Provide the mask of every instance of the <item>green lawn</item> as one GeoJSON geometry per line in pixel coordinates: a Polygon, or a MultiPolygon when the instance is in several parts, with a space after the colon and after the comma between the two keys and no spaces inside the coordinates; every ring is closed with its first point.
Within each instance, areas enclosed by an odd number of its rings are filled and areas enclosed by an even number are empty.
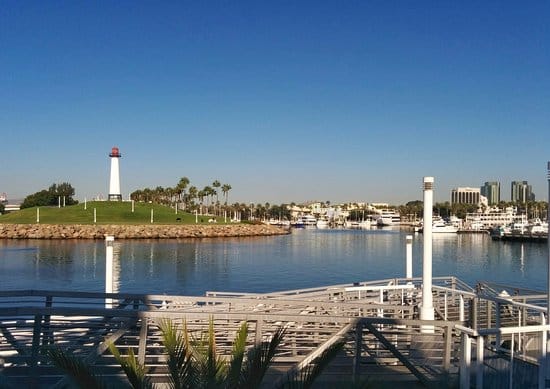
{"type": "MultiPolygon", "coordinates": [[[[133,213],[131,202],[115,202],[102,201],[98,202],[87,202],[85,210],[84,203],[60,208],[56,206],[48,207],[39,207],[40,224],[94,224],[94,208],[96,212],[96,224],[151,224],[151,210],[153,210],[154,224],[195,224],[195,215],[179,211],[177,215],[173,208],[160,205],[135,202],[133,213]]],[[[28,208],[22,210],[0,215],[0,223],[28,224],[37,222],[37,208],[28,208]]],[[[211,216],[202,216],[198,215],[198,222],[207,224],[211,216]]],[[[217,223],[224,223],[224,217],[217,217],[217,223]]]]}

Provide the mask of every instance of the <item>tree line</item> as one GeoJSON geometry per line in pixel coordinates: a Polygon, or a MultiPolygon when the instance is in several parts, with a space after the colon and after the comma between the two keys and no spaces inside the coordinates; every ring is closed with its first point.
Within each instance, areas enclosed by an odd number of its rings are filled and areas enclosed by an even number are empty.
{"type": "Polygon", "coordinates": [[[50,206],[59,205],[59,204],[68,206],[77,204],[79,202],[72,197],[75,195],[75,189],[67,182],[57,184],[53,183],[48,189],[44,189],[26,197],[21,205],[21,209],[40,206],[50,206]]]}
{"type": "Polygon", "coordinates": [[[131,193],[130,198],[135,201],[155,203],[174,207],[179,206],[183,210],[191,211],[197,209],[202,215],[203,211],[207,214],[213,210],[220,215],[221,207],[219,196],[222,195],[224,200],[224,208],[227,208],[229,193],[232,188],[230,184],[222,184],[219,180],[214,180],[211,185],[207,185],[201,189],[196,186],[190,184],[190,180],[186,177],[182,177],[174,187],[166,187],[158,186],[155,188],[149,188],[139,189],[131,193]]]}

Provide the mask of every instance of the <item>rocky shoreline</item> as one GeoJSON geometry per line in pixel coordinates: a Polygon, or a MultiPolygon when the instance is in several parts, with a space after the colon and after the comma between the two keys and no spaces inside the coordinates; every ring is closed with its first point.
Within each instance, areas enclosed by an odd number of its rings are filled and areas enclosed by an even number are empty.
{"type": "Polygon", "coordinates": [[[104,239],[106,235],[111,235],[118,239],[162,239],[195,238],[234,237],[267,236],[288,234],[289,230],[267,225],[240,224],[222,225],[71,225],[49,224],[0,224],[0,238],[11,239],[104,239]]]}

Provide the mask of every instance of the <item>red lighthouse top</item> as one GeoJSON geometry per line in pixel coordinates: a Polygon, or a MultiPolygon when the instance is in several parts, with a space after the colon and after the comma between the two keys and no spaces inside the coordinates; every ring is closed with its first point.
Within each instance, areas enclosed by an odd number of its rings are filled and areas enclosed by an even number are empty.
{"type": "Polygon", "coordinates": [[[113,147],[110,154],[108,155],[111,157],[120,158],[121,156],[120,152],[118,147],[113,147]]]}

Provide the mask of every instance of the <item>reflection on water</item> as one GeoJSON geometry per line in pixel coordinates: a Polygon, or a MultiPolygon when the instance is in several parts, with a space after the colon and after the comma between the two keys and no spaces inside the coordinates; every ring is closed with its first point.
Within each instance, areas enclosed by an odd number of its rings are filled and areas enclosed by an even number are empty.
{"type": "MultiPolygon", "coordinates": [[[[208,290],[260,292],[405,276],[405,238],[408,232],[397,230],[297,230],[288,236],[228,239],[115,241],[114,257],[115,291],[138,293],[201,294],[208,290]]],[[[103,241],[26,241],[0,240],[0,290],[31,289],[105,291],[105,246],[103,241]]],[[[485,234],[433,234],[433,276],[455,275],[471,284],[484,280],[546,290],[547,245],[534,243],[494,242],[485,234]]],[[[422,235],[415,235],[413,243],[413,276],[422,276],[422,235]]]]}

